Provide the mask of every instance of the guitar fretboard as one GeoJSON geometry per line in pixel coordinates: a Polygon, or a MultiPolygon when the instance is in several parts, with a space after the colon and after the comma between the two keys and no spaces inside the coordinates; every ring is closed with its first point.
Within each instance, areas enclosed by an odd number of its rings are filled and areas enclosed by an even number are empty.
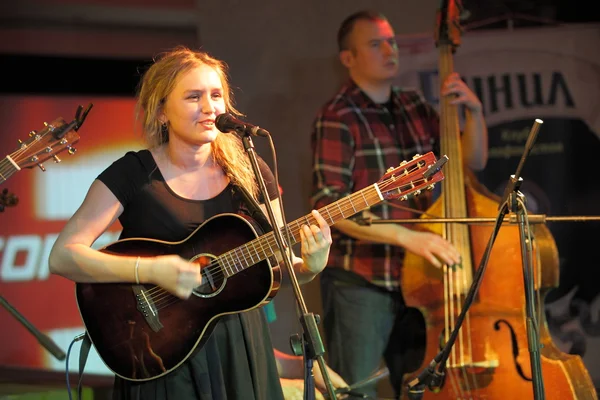
{"type": "Polygon", "coordinates": [[[6,156],[4,159],[0,160],[0,183],[5,182],[11,176],[20,169],[16,163],[9,157],[11,156],[6,156]]]}
{"type": "MultiPolygon", "coordinates": [[[[218,257],[219,262],[222,267],[226,277],[230,277],[261,261],[278,254],[279,250],[274,233],[271,232],[227,252],[218,257]]],[[[330,226],[341,220],[348,218],[382,201],[383,197],[376,183],[372,185],[345,197],[318,210],[330,226]]],[[[300,231],[303,225],[319,225],[311,213],[287,224],[291,242],[287,246],[292,246],[300,241],[300,231]]],[[[289,237],[282,226],[282,235],[285,241],[289,237]]]]}

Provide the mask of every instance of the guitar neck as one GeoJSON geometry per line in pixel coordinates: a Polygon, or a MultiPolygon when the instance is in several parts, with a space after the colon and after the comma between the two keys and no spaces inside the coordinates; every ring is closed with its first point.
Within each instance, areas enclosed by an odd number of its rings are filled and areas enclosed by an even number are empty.
{"type": "Polygon", "coordinates": [[[11,176],[20,169],[16,163],[8,155],[0,161],[0,183],[5,182],[11,176]]]}
{"type": "MultiPolygon", "coordinates": [[[[271,232],[227,252],[219,256],[219,262],[223,267],[225,275],[229,277],[234,275],[257,263],[280,253],[274,233],[271,232]]],[[[318,210],[330,227],[340,220],[348,218],[382,201],[383,197],[376,183],[326,206],[318,210]]],[[[289,232],[289,239],[285,229],[281,228],[284,241],[290,241],[287,246],[292,246],[300,241],[300,231],[303,225],[319,225],[311,213],[289,223],[286,227],[289,232]]]]}

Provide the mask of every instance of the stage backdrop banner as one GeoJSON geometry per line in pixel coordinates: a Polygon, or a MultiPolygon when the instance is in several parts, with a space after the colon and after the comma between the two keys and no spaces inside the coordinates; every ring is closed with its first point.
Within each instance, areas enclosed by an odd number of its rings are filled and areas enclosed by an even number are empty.
{"type": "MultiPolygon", "coordinates": [[[[478,174],[478,179],[490,190],[501,196],[509,178],[515,172],[535,118],[543,121],[534,147],[521,174],[524,181],[522,187],[530,212],[546,214],[550,216],[581,215],[600,215],[600,185],[597,176],[597,161],[600,148],[600,24],[573,26],[529,28],[510,30],[466,31],[454,56],[454,68],[482,101],[489,132],[489,161],[484,171],[478,174]]],[[[600,224],[596,222],[548,222],[549,227],[556,241],[560,257],[560,286],[548,295],[545,306],[549,327],[556,343],[564,352],[581,355],[596,385],[600,388],[600,322],[598,318],[600,303],[600,286],[594,276],[600,266],[594,250],[598,247],[600,224]]],[[[432,35],[424,36],[398,36],[398,43],[401,55],[399,85],[419,89],[427,100],[439,107],[438,52],[432,35]]]]}
{"type": "MultiPolygon", "coordinates": [[[[49,274],[48,255],[61,229],[83,200],[91,183],[102,170],[128,150],[141,148],[141,142],[134,130],[134,101],[129,98],[109,98],[19,96],[0,96],[0,117],[3,127],[0,143],[0,153],[3,158],[17,149],[18,140],[26,140],[30,131],[43,129],[45,122],[50,123],[59,116],[69,123],[74,119],[78,105],[85,107],[92,102],[93,107],[78,132],[81,140],[74,147],[78,150],[71,156],[65,150],[57,156],[63,161],[58,164],[50,160],[44,163],[45,172],[38,168],[19,170],[0,186],[0,190],[6,188],[20,199],[16,206],[6,208],[0,215],[0,294],[35,327],[52,339],[66,352],[73,338],[85,330],[75,301],[74,284],[67,279],[49,274]]],[[[66,362],[57,360],[38,343],[33,335],[5,310],[0,308],[0,365],[64,371],[66,362]]],[[[91,374],[110,374],[95,352],[91,350],[85,372],[91,374]]],[[[121,228],[117,221],[112,228],[95,242],[95,249],[118,239],[121,228]]],[[[68,365],[72,371],[77,371],[80,341],[72,349],[68,365]]]]}

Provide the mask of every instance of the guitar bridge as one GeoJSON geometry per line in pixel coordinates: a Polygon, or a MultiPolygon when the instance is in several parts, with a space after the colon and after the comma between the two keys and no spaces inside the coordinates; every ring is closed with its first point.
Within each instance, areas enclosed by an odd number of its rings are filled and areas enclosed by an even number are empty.
{"type": "Polygon", "coordinates": [[[132,287],[136,300],[137,310],[143,314],[144,318],[150,327],[154,332],[157,332],[164,327],[163,326],[159,319],[158,311],[151,296],[147,295],[146,291],[143,285],[133,285],[132,287]]]}

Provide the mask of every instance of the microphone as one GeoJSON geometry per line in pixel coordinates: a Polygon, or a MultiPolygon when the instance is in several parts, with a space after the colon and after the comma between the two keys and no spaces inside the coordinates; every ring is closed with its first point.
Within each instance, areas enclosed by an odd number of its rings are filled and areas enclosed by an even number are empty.
{"type": "Polygon", "coordinates": [[[271,134],[267,130],[251,124],[240,120],[228,113],[222,113],[217,116],[215,122],[217,129],[223,133],[227,133],[233,131],[239,134],[243,135],[248,134],[254,136],[258,136],[267,137],[271,134]]]}

